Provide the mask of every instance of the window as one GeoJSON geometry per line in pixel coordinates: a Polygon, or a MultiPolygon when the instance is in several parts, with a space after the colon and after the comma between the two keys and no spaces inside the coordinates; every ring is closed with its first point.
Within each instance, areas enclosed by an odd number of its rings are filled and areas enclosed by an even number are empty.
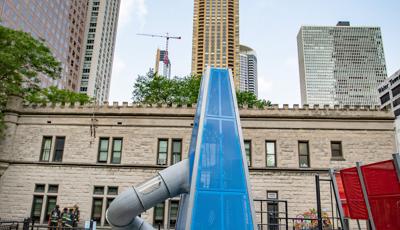
{"type": "Polygon", "coordinates": [[[110,186],[109,188],[108,186],[108,190],[107,194],[110,195],[118,195],[118,187],[114,187],[110,186]]]}
{"type": "Polygon", "coordinates": [[[106,163],[108,158],[109,139],[110,138],[100,138],[99,148],[98,161],[98,162],[102,163],[106,163]]]}
{"type": "Polygon", "coordinates": [[[50,217],[51,213],[51,211],[55,208],[57,201],[57,196],[49,196],[47,197],[46,212],[44,221],[48,221],[50,217]]]}
{"type": "Polygon", "coordinates": [[[154,227],[163,226],[164,222],[164,210],[165,204],[163,203],[158,203],[154,208],[154,227]]]}
{"type": "Polygon", "coordinates": [[[40,161],[49,161],[50,157],[51,150],[52,138],[53,137],[45,136],[44,138],[43,136],[42,147],[40,158],[40,161]]]}
{"type": "Polygon", "coordinates": [[[299,154],[299,167],[302,168],[306,168],[310,167],[309,156],[309,143],[306,141],[300,141],[298,142],[299,154]]]}
{"type": "Polygon", "coordinates": [[[105,217],[106,210],[107,210],[111,203],[115,198],[118,194],[118,187],[116,186],[94,186],[93,192],[92,211],[92,219],[97,222],[97,226],[104,226],[109,225],[105,217]],[[103,209],[103,204],[105,204],[105,206],[103,209]],[[107,193],[104,192],[106,191],[107,193]]]}
{"type": "Polygon", "coordinates": [[[102,210],[103,202],[103,198],[93,198],[92,211],[91,219],[94,221],[96,221],[100,226],[102,215],[102,210]]]}
{"type": "Polygon", "coordinates": [[[114,138],[113,141],[113,148],[111,158],[111,163],[116,164],[122,163],[121,162],[122,144],[122,138],[114,138]]]}
{"type": "Polygon", "coordinates": [[[389,92],[387,93],[381,97],[380,96],[381,103],[382,105],[388,101],[390,100],[390,96],[389,92]]]}
{"type": "Polygon", "coordinates": [[[266,154],[266,166],[269,167],[275,167],[277,166],[276,153],[276,142],[274,141],[267,141],[265,142],[266,154]]]}
{"type": "Polygon", "coordinates": [[[157,163],[159,165],[166,165],[167,163],[167,159],[168,143],[168,139],[159,139],[158,142],[158,146],[157,163]]]}
{"type": "Polygon", "coordinates": [[[49,185],[48,189],[48,193],[58,193],[58,185],[49,185]]]}
{"type": "Polygon", "coordinates": [[[39,222],[41,217],[42,208],[43,204],[43,195],[36,195],[33,197],[33,201],[31,213],[31,218],[36,221],[39,222]]]}
{"type": "Polygon", "coordinates": [[[34,192],[40,193],[44,193],[45,191],[45,184],[37,184],[36,183],[34,192]]]}
{"type": "MultiPolygon", "coordinates": [[[[112,202],[115,198],[107,198],[106,209],[107,210],[112,202]]],[[[105,219],[104,225],[108,226],[109,224],[106,218],[105,219]]]]}
{"type": "Polygon", "coordinates": [[[172,160],[171,164],[175,164],[182,160],[182,140],[172,140],[172,160]]]}
{"type": "Polygon", "coordinates": [[[95,185],[93,194],[96,195],[104,195],[104,186],[96,186],[95,185]]]}
{"type": "Polygon", "coordinates": [[[340,141],[332,141],[331,144],[331,148],[332,158],[343,158],[342,149],[342,145],[340,141]]]}
{"type": "Polygon", "coordinates": [[[56,137],[55,143],[55,147],[54,152],[53,161],[57,162],[61,162],[62,160],[64,148],[65,141],[65,137],[56,137]]]}
{"type": "Polygon", "coordinates": [[[244,142],[244,146],[246,155],[247,164],[250,168],[251,164],[251,141],[249,140],[245,140],[244,142]]]}
{"type": "Polygon", "coordinates": [[[57,199],[58,185],[52,184],[54,185],[48,185],[47,188],[47,193],[46,190],[46,184],[35,184],[31,214],[31,218],[38,222],[39,223],[47,223],[49,219],[51,211],[55,207],[57,203],[57,199]],[[42,216],[42,211],[44,208],[44,216],[42,216]]]}
{"type": "Polygon", "coordinates": [[[178,213],[179,205],[179,200],[171,200],[170,203],[169,216],[170,218],[169,223],[169,227],[174,229],[176,225],[178,213]]]}

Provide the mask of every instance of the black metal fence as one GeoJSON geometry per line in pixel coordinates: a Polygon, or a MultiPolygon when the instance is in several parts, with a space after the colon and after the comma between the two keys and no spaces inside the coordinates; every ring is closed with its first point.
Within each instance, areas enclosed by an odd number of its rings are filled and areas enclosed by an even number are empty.
{"type": "MultiPolygon", "coordinates": [[[[19,229],[26,230],[30,230],[31,226],[33,229],[34,224],[34,220],[33,222],[31,218],[25,218],[27,219],[16,221],[18,220],[13,220],[1,219],[0,217],[0,230],[21,230],[19,229]]],[[[31,230],[33,230],[32,228],[31,230]]]]}

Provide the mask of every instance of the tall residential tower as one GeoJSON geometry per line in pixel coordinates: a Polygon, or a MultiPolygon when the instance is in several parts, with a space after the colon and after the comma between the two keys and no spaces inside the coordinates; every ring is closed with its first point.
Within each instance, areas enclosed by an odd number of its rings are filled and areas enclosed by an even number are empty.
{"type": "Polygon", "coordinates": [[[114,51],[119,10],[120,4],[120,0],[89,0],[87,16],[84,46],[84,57],[82,61],[80,89],[80,93],[85,93],[99,101],[108,101],[110,86],[114,51]]]}
{"type": "Polygon", "coordinates": [[[236,86],[238,89],[239,79],[239,0],[194,0],[194,7],[193,33],[192,56],[192,73],[200,74],[201,75],[207,66],[214,67],[229,68],[232,70],[236,86]]]}
{"type": "Polygon", "coordinates": [[[387,77],[386,66],[380,27],[358,27],[350,26],[350,22],[340,22],[335,26],[302,26],[297,37],[298,47],[300,77],[301,93],[301,100],[303,104],[358,105],[380,105],[377,88],[387,77]]]}
{"type": "Polygon", "coordinates": [[[249,47],[242,45],[240,45],[240,55],[239,53],[240,61],[240,79],[239,90],[242,91],[251,92],[258,96],[258,90],[257,67],[257,58],[256,53],[254,50],[249,47]]]}

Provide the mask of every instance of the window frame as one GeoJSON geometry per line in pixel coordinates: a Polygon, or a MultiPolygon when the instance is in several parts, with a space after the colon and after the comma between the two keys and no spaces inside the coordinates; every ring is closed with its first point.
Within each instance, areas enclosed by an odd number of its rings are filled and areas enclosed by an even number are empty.
{"type": "Polygon", "coordinates": [[[265,140],[265,155],[266,159],[265,163],[266,167],[271,168],[276,168],[277,166],[277,141],[275,140],[265,140]],[[274,154],[268,154],[267,142],[268,143],[273,143],[274,145],[274,154]],[[273,166],[269,166],[268,163],[268,157],[269,155],[273,155],[274,157],[274,164],[273,166]]]}
{"type": "Polygon", "coordinates": [[[163,228],[165,220],[165,206],[166,206],[164,201],[162,202],[161,202],[155,205],[153,209],[153,226],[157,227],[160,225],[156,225],[156,211],[157,205],[163,204],[162,205],[162,216],[161,227],[163,228]]]}
{"type": "MultiPolygon", "coordinates": [[[[170,165],[172,165],[177,163],[181,161],[182,161],[183,144],[183,143],[182,139],[172,139],[171,146],[171,160],[170,165]],[[180,159],[180,160],[176,162],[174,162],[174,156],[175,156],[177,152],[174,152],[174,142],[180,142],[180,149],[178,155],[179,153],[180,159]]],[[[168,149],[168,144],[167,146],[167,151],[168,149]]]]}
{"type": "Polygon", "coordinates": [[[309,141],[308,141],[300,140],[302,141],[298,141],[298,148],[299,164],[299,168],[311,168],[310,158],[310,154],[309,141]],[[300,144],[307,144],[307,155],[301,154],[300,148],[300,144]],[[301,166],[301,156],[307,156],[307,167],[305,167],[301,166]]]}
{"type": "Polygon", "coordinates": [[[111,155],[110,164],[121,164],[122,158],[123,142],[123,138],[121,137],[114,137],[116,138],[112,138],[112,142],[111,155]],[[115,140],[120,140],[121,142],[121,148],[119,152],[119,154],[120,154],[119,158],[119,162],[113,162],[114,160],[114,156],[115,152],[117,152],[119,151],[115,151],[114,148],[115,144],[115,140]]]}
{"type": "Polygon", "coordinates": [[[42,219],[43,209],[43,205],[45,202],[45,195],[43,194],[34,194],[33,196],[31,208],[31,213],[30,215],[31,219],[36,220],[40,223],[41,217],[42,219]],[[34,213],[35,198],[41,198],[42,200],[42,201],[39,214],[38,219],[35,219],[37,218],[33,216],[34,213]]]}
{"type": "Polygon", "coordinates": [[[58,197],[57,195],[47,195],[45,201],[45,209],[44,218],[43,222],[45,223],[49,220],[51,213],[52,209],[49,210],[49,199],[51,198],[55,198],[55,205],[57,205],[58,197]]]}
{"type": "Polygon", "coordinates": [[[49,162],[51,158],[52,149],[53,145],[53,136],[43,136],[42,139],[42,143],[40,155],[39,161],[42,162],[49,162]],[[44,149],[45,143],[46,140],[50,140],[50,147],[48,151],[49,151],[48,159],[47,160],[43,160],[44,152],[43,153],[44,149]]]}
{"type": "Polygon", "coordinates": [[[171,228],[171,225],[174,229],[176,228],[177,220],[179,214],[179,210],[180,200],[170,199],[169,201],[168,214],[168,218],[169,222],[168,223],[168,227],[171,228]],[[175,222],[174,224],[171,224],[171,219],[172,221],[171,217],[172,203],[177,203],[178,206],[177,209],[176,217],[175,222]]]}
{"type": "Polygon", "coordinates": [[[98,221],[96,220],[98,225],[101,226],[101,222],[103,217],[103,212],[104,200],[104,196],[99,197],[95,196],[93,196],[92,199],[91,216],[91,220],[94,220],[94,216],[95,206],[95,200],[97,200],[101,201],[101,204],[100,217],[98,221]]]}
{"type": "Polygon", "coordinates": [[[109,150],[110,144],[110,137],[99,137],[98,151],[97,162],[98,163],[107,163],[108,161],[109,150]],[[107,140],[107,150],[105,151],[101,151],[101,146],[102,140],[107,140]],[[100,161],[100,155],[102,152],[106,152],[106,160],[104,161],[100,161]]]}
{"type": "Polygon", "coordinates": [[[66,137],[64,136],[56,136],[55,139],[54,143],[53,158],[53,162],[62,162],[63,160],[63,156],[65,147],[66,137]],[[57,149],[57,140],[63,140],[62,149],[57,149]],[[57,155],[58,157],[57,151],[61,151],[61,155],[59,160],[56,160],[57,155]]]}
{"type": "Polygon", "coordinates": [[[250,140],[244,140],[244,147],[246,159],[246,164],[247,162],[248,167],[252,167],[252,141],[250,140]],[[246,144],[246,142],[249,143],[249,159],[247,159],[246,144]]]}
{"type": "Polygon", "coordinates": [[[330,142],[331,150],[331,159],[336,160],[344,160],[343,152],[343,148],[342,141],[332,141],[330,142]],[[339,151],[340,155],[336,156],[333,155],[334,151],[333,146],[334,144],[338,144],[339,146],[339,151]]]}
{"type": "Polygon", "coordinates": [[[157,145],[157,160],[156,164],[159,165],[167,165],[168,163],[168,153],[169,143],[169,139],[167,138],[158,138],[157,145]],[[160,142],[162,141],[166,141],[167,143],[165,154],[166,154],[165,160],[165,164],[161,164],[159,163],[160,157],[160,142]]]}

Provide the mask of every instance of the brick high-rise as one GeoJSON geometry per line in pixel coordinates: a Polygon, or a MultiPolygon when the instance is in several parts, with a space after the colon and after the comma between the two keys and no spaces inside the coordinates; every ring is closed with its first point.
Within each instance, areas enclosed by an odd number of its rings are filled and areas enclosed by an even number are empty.
{"type": "Polygon", "coordinates": [[[239,86],[239,5],[239,0],[194,0],[194,7],[193,33],[192,56],[192,73],[200,74],[201,75],[207,66],[216,67],[227,68],[231,69],[235,78],[235,82],[237,89],[239,86]]]}

